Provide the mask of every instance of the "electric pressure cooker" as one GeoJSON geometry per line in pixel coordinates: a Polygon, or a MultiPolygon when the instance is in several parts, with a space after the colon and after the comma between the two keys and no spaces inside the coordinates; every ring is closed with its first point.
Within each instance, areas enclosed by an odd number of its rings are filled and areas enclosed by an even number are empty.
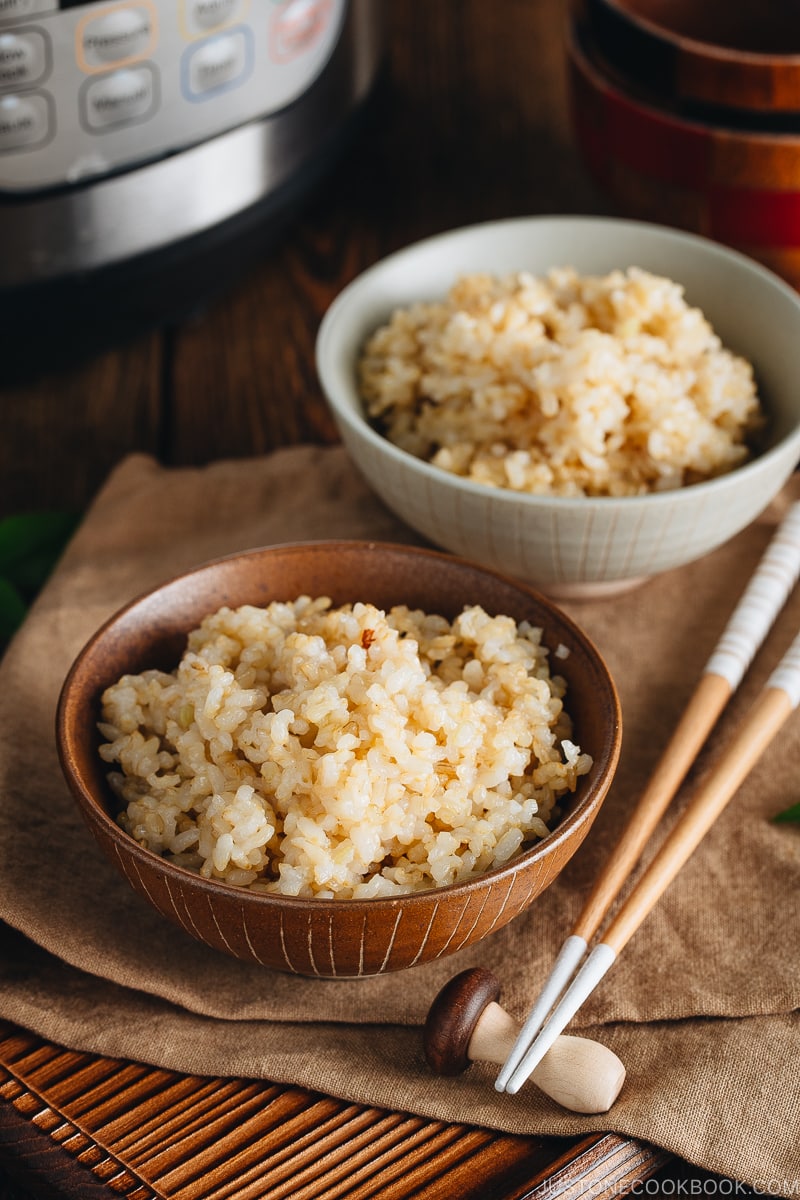
{"type": "Polygon", "coordinates": [[[0,314],[5,322],[24,311],[26,322],[71,309],[74,302],[106,294],[96,313],[106,308],[109,295],[122,310],[145,278],[151,296],[169,293],[162,283],[180,278],[193,293],[210,246],[224,259],[227,241],[277,222],[322,173],[373,88],[382,55],[381,0],[20,0],[0,0],[0,314]]]}

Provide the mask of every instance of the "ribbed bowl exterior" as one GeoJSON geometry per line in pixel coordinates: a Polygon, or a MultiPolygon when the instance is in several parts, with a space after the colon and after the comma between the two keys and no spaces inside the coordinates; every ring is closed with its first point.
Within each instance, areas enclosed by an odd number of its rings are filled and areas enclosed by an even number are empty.
{"type": "Polygon", "coordinates": [[[705,238],[644,222],[594,217],[532,217],[485,223],[434,237],[400,251],[367,270],[340,293],[323,320],[317,343],[317,368],[330,407],[349,454],[371,487],[398,516],[441,548],[525,580],[555,596],[601,594],[693,561],[726,542],[753,520],[777,494],[800,460],[800,393],[796,385],[800,340],[800,296],[785,282],[753,260],[705,238]],[[590,275],[634,265],[682,283],[688,303],[701,308],[726,346],[752,361],[769,423],[763,445],[747,464],[722,477],[668,492],[626,498],[533,496],[480,485],[435,467],[397,448],[368,423],[358,391],[355,363],[364,340],[396,307],[444,295],[458,275],[483,271],[496,274],[523,269],[537,275],[564,264],[590,275]]]}
{"type": "Polygon", "coordinates": [[[103,626],[80,652],[65,681],[58,706],[57,740],[64,776],[93,836],[118,871],[159,913],[195,938],[227,954],[285,972],[325,978],[363,977],[404,969],[453,953],[498,930],[530,905],[564,867],[588,833],[614,776],[621,742],[621,715],[614,683],[601,656],[586,635],[558,608],[527,586],[468,562],[429,550],[380,543],[331,541],[267,548],[209,563],[134,601],[103,626]],[[116,824],[114,803],[97,750],[99,704],[102,691],[123,674],[155,666],[167,669],[178,662],[188,630],[221,605],[263,604],[304,594],[330,596],[335,604],[365,599],[383,608],[402,603],[453,618],[468,602],[540,626],[550,650],[565,646],[569,655],[558,660],[558,671],[568,680],[567,706],[575,726],[575,739],[593,758],[593,766],[563,806],[563,816],[549,836],[508,864],[463,883],[392,899],[338,901],[259,894],[211,880],[170,863],[136,843],[116,824]]]}

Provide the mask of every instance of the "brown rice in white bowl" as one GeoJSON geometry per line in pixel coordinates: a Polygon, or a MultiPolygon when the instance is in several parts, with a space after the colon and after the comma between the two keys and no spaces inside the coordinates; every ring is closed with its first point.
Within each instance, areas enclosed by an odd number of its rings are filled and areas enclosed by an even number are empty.
{"type": "MultiPolygon", "coordinates": [[[[491,222],[442,234],[400,250],[366,270],[338,295],[323,319],[316,344],[319,378],[346,447],[369,484],[392,510],[435,545],[529,581],[555,597],[604,596],[705,555],[749,524],[778,492],[800,459],[800,397],[795,384],[800,353],[800,296],[773,273],[743,255],[700,237],[642,222],[596,217],[530,217],[491,222]],[[716,363],[703,388],[709,410],[702,438],[688,428],[696,416],[679,398],[681,370],[675,369],[658,421],[649,420],[646,436],[677,443],[677,466],[653,453],[644,476],[629,495],[616,483],[587,496],[575,471],[573,430],[568,427],[557,452],[574,454],[558,487],[528,488],[527,446],[506,442],[511,421],[499,415],[503,438],[494,442],[497,426],[484,439],[454,431],[445,452],[455,470],[425,460],[442,446],[398,445],[377,428],[362,394],[359,363],[370,338],[400,310],[440,306],[459,277],[543,279],[565,264],[579,280],[630,277],[636,286],[652,278],[671,281],[680,291],[658,285],[672,308],[679,293],[690,313],[701,312],[713,331],[711,338],[697,316],[681,317],[690,341],[707,340],[691,371],[703,374],[705,357],[716,363]],[[480,468],[486,475],[492,453],[504,475],[519,476],[520,489],[458,473],[467,442],[466,461],[483,439],[489,449],[480,468]],[[721,441],[707,421],[727,423],[729,413],[737,428],[719,456],[721,441]],[[760,412],[743,361],[753,367],[760,412]],[[695,482],[698,463],[714,476],[695,482]],[[681,465],[681,447],[690,451],[681,465]]],[[[607,454],[593,457],[591,441],[579,447],[582,472],[595,470],[612,481],[607,454]]],[[[417,433],[400,413],[393,437],[414,439],[417,433]]],[[[650,367],[639,360],[633,375],[641,393],[650,367]]],[[[486,405],[508,404],[487,379],[486,405]]],[[[590,408],[606,376],[588,388],[590,408]]],[[[582,307],[565,305],[568,321],[582,307]]],[[[475,359],[484,357],[485,346],[475,344],[475,359]]]]}
{"type": "Polygon", "coordinates": [[[722,345],[702,311],[687,304],[681,285],[635,267],[598,276],[582,276],[572,267],[554,267],[541,277],[522,271],[500,277],[483,274],[460,275],[442,300],[401,307],[368,339],[359,363],[359,384],[368,417],[395,445],[443,469],[481,484],[531,494],[570,496],[630,496],[687,486],[723,473],[746,462],[763,417],[751,364],[722,345]]]}

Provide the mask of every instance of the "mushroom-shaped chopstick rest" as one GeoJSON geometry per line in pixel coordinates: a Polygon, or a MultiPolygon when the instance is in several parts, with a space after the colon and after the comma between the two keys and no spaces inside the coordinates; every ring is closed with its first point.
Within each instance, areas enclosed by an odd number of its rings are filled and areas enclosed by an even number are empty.
{"type": "MultiPolygon", "coordinates": [[[[460,973],[444,986],[431,1005],[423,1032],[424,1053],[429,1065],[439,1075],[455,1075],[466,1069],[472,1061],[480,1060],[503,1064],[521,1028],[497,1002],[501,991],[497,978],[487,969],[476,967],[460,973]]],[[[607,1047],[588,1039],[562,1035],[556,1041],[530,1076],[535,1085],[562,1107],[579,1113],[600,1113],[608,1111],[618,1096],[625,1078],[625,1069],[619,1058],[607,1047]]]]}

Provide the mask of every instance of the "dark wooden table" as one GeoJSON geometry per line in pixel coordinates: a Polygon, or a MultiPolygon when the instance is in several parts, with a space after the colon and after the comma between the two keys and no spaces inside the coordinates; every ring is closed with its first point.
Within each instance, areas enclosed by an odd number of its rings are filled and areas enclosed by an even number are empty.
{"type": "Polygon", "coordinates": [[[296,441],[329,442],[336,436],[316,379],[313,350],[319,320],[333,297],[359,270],[396,247],[451,226],[490,218],[541,212],[598,211],[600,202],[583,172],[569,135],[561,41],[564,12],[561,0],[504,0],[500,5],[461,0],[388,2],[388,59],[385,85],[359,138],[305,206],[295,222],[234,289],[185,318],[79,362],[61,366],[57,320],[46,324],[31,364],[38,377],[0,387],[5,436],[0,441],[0,514],[35,507],[85,505],[111,468],[129,450],[151,451],[169,464],[199,464],[218,457],[262,453],[296,441]]]}
{"type": "MultiPolygon", "coordinates": [[[[562,0],[434,0],[388,0],[387,72],[360,136],[280,236],[225,295],[199,299],[196,310],[92,352],[59,336],[57,323],[46,327],[26,378],[0,377],[4,435],[0,440],[0,516],[34,509],[84,509],[111,468],[130,451],[148,451],[167,464],[202,464],[221,457],[261,454],[297,442],[332,443],[336,435],[316,378],[313,351],[319,320],[338,290],[363,268],[396,247],[445,228],[486,219],[532,213],[607,211],[583,171],[570,137],[562,47],[562,0]]],[[[230,1086],[237,1104],[269,1115],[231,1146],[240,1156],[257,1136],[263,1157],[284,1162],[282,1195],[421,1197],[620,1194],[625,1185],[661,1170],[669,1180],[707,1177],[625,1138],[593,1138],[576,1146],[500,1136],[347,1106],[292,1089],[242,1082],[230,1086]],[[289,1152],[275,1136],[288,1114],[293,1114],[297,1145],[289,1152]],[[309,1162],[329,1163],[313,1187],[309,1162]],[[307,1191],[292,1188],[292,1172],[306,1180],[307,1191]],[[337,1165],[343,1154],[351,1165],[344,1178],[337,1165]]],[[[0,1197],[64,1195],[79,1198],[101,1195],[206,1197],[208,1185],[186,1165],[166,1177],[142,1148],[135,1169],[121,1129],[158,1111],[158,1096],[189,1094],[195,1106],[203,1082],[70,1053],[17,1030],[0,1026],[0,1159],[17,1179],[0,1179],[0,1197]],[[116,1113],[113,1135],[100,1119],[116,1113]],[[89,1093],[107,1097],[93,1106],[85,1098],[89,1093]]],[[[225,1142],[213,1168],[225,1178],[225,1142]]],[[[255,1180],[246,1196],[267,1195],[255,1180]]]]}

